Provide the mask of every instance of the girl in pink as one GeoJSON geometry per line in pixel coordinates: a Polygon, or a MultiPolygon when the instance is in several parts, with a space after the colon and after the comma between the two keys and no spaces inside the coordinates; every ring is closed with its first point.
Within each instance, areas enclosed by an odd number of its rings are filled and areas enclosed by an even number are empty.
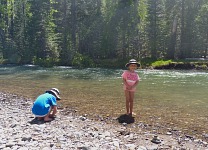
{"type": "Polygon", "coordinates": [[[133,108],[134,92],[135,94],[136,87],[139,81],[139,77],[137,73],[135,71],[139,66],[140,68],[140,64],[134,59],[131,59],[125,66],[129,69],[125,71],[124,71],[122,75],[124,85],[124,89],[126,100],[126,110],[128,115],[132,116],[133,108]]]}

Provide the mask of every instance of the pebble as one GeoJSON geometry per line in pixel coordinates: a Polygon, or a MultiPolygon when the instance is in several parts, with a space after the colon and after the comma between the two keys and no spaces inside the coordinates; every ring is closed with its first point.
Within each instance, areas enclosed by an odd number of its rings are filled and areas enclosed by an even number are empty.
{"type": "MultiPolygon", "coordinates": [[[[156,144],[151,142],[151,140],[155,135],[150,132],[144,131],[142,134],[141,130],[147,126],[141,122],[138,126],[138,133],[131,131],[127,123],[119,124],[113,124],[105,123],[105,121],[94,121],[89,119],[87,113],[82,116],[77,116],[73,113],[64,113],[68,111],[64,109],[60,109],[57,117],[53,121],[45,123],[36,120],[31,112],[31,108],[33,101],[16,95],[0,92],[0,150],[35,150],[39,149],[44,150],[127,150],[141,150],[162,149],[165,147],[171,147],[171,149],[183,149],[184,147],[188,149],[207,149],[207,142],[200,139],[194,141],[192,136],[178,137],[174,137],[170,131],[166,135],[158,134],[156,135],[163,141],[162,144],[156,144]],[[182,145],[178,142],[178,138],[184,144],[182,145]]],[[[207,138],[207,134],[203,137],[207,138]]],[[[136,124],[133,126],[136,128],[136,124]]]]}

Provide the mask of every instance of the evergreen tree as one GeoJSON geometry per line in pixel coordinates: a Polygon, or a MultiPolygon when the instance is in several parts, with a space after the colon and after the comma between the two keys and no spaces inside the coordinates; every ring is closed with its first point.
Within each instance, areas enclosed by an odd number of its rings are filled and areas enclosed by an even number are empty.
{"type": "Polygon", "coordinates": [[[50,58],[48,57],[54,58],[58,58],[59,56],[57,40],[57,35],[55,32],[56,25],[55,25],[53,16],[56,11],[52,7],[55,2],[56,1],[50,0],[32,0],[34,1],[30,1],[30,9],[31,15],[28,21],[28,30],[27,28],[28,36],[28,40],[31,50],[31,51],[35,57],[43,59],[50,58]]]}

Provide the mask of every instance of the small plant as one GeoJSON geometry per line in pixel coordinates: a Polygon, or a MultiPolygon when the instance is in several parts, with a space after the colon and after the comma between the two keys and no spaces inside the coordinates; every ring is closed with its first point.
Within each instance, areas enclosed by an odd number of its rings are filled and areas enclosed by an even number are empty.
{"type": "Polygon", "coordinates": [[[206,64],[201,64],[203,65],[196,64],[195,67],[196,69],[201,70],[207,70],[208,68],[206,64]]]}
{"type": "Polygon", "coordinates": [[[201,66],[203,70],[207,70],[207,68],[208,68],[206,64],[204,64],[201,66]]]}

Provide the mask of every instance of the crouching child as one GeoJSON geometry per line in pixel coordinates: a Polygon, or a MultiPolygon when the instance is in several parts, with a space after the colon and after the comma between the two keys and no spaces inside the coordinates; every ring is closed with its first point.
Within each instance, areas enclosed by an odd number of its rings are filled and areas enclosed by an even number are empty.
{"type": "Polygon", "coordinates": [[[34,102],[32,108],[32,112],[38,120],[44,120],[45,122],[52,121],[55,116],[57,112],[57,100],[61,100],[60,95],[59,97],[60,93],[59,90],[57,88],[53,88],[49,90],[48,90],[43,94],[39,95],[35,101],[34,102]]]}

